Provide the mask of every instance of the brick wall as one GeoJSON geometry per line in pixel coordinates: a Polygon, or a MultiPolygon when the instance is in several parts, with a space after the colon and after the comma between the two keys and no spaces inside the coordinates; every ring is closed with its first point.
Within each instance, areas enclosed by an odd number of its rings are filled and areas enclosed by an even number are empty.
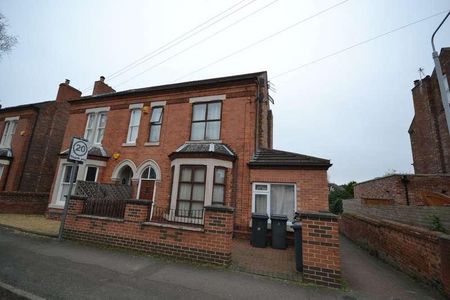
{"type": "Polygon", "coordinates": [[[231,263],[231,248],[233,224],[233,209],[226,207],[205,207],[204,227],[191,227],[187,225],[182,226],[178,224],[164,224],[148,222],[149,216],[150,201],[136,200],[129,200],[127,204],[124,219],[117,219],[80,215],[83,209],[84,199],[80,197],[76,197],[70,201],[67,219],[65,224],[64,237],[70,239],[86,241],[120,247],[155,254],[176,257],[195,261],[223,265],[231,263]]]}
{"type": "Polygon", "coordinates": [[[426,206],[415,206],[393,205],[389,206],[381,205],[376,206],[363,204],[359,199],[352,200],[343,200],[343,210],[347,213],[352,213],[395,221],[401,223],[419,227],[426,229],[430,229],[433,215],[434,216],[438,217],[444,227],[450,232],[450,207],[426,206]]]}
{"type": "Polygon", "coordinates": [[[303,270],[303,280],[322,285],[338,288],[341,286],[340,257],[339,248],[339,233],[337,216],[329,213],[301,212],[302,226],[303,270]]]}
{"type": "Polygon", "coordinates": [[[49,195],[48,193],[21,192],[0,192],[0,213],[23,214],[42,214],[46,211],[49,195]]]}
{"type": "MultiPolygon", "coordinates": [[[[378,178],[357,184],[354,189],[355,197],[364,200],[379,199],[392,200],[396,204],[406,205],[406,193],[404,184],[402,182],[402,175],[392,175],[384,177],[378,178]]],[[[450,174],[437,174],[433,175],[406,175],[408,182],[407,184],[409,201],[410,205],[423,205],[424,203],[423,194],[429,192],[441,193],[445,195],[450,195],[450,174]]]]}
{"type": "MultiPolygon", "coordinates": [[[[409,130],[414,164],[414,169],[416,174],[425,174],[450,173],[450,135],[448,131],[438,85],[435,72],[431,76],[427,76],[421,82],[416,80],[415,85],[412,91],[414,105],[415,115],[409,130]]],[[[450,74],[450,48],[445,48],[441,50],[440,58],[442,69],[444,74],[450,74]]],[[[450,83],[450,75],[446,78],[450,83]]]]}
{"type": "Polygon", "coordinates": [[[387,220],[355,214],[344,213],[342,216],[340,227],[342,233],[350,239],[362,246],[372,253],[397,267],[404,272],[429,284],[443,291],[450,297],[450,251],[450,236],[387,220]]]}

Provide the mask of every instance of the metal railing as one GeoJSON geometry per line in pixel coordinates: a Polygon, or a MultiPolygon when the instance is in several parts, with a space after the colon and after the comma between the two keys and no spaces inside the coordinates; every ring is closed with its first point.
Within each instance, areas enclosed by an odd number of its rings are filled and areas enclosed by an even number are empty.
{"type": "Polygon", "coordinates": [[[87,199],[83,208],[82,214],[97,216],[123,219],[125,213],[126,201],[122,200],[112,199],[102,198],[104,199],[87,199]]]}
{"type": "Polygon", "coordinates": [[[166,208],[155,206],[153,206],[150,216],[150,220],[153,222],[162,223],[178,223],[194,225],[203,225],[204,217],[204,209],[196,210],[192,210],[174,209],[166,208]]]}

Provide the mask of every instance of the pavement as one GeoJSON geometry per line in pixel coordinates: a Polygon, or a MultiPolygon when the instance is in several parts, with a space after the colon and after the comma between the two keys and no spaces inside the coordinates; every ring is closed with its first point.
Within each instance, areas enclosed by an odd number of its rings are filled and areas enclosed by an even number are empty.
{"type": "Polygon", "coordinates": [[[28,234],[0,227],[0,299],[11,299],[1,296],[9,291],[1,287],[9,286],[22,293],[15,293],[18,299],[169,299],[177,298],[190,299],[445,299],[438,294],[414,281],[374,258],[345,239],[342,240],[343,264],[343,273],[347,281],[347,290],[339,290],[295,283],[291,281],[276,280],[272,278],[232,271],[228,269],[208,267],[147,256],[143,256],[128,252],[96,247],[69,241],[58,242],[56,239],[28,234]]]}

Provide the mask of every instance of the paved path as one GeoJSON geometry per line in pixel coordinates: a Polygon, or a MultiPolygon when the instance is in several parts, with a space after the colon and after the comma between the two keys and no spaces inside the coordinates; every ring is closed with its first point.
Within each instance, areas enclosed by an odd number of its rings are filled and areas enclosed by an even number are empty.
{"type": "MultiPolygon", "coordinates": [[[[169,299],[177,298],[190,299],[361,299],[381,298],[424,299],[433,294],[422,288],[414,288],[415,283],[388,268],[387,272],[394,274],[394,282],[404,283],[395,290],[389,289],[389,295],[377,289],[380,297],[376,297],[369,291],[376,291],[371,284],[364,284],[350,275],[349,279],[350,285],[354,285],[359,289],[346,292],[338,290],[299,285],[277,280],[245,274],[217,268],[209,268],[180,263],[171,262],[146,256],[139,256],[128,253],[91,247],[67,241],[60,243],[53,239],[33,236],[0,228],[0,282],[44,298],[53,299],[169,299]],[[407,292],[414,289],[414,294],[407,292]]],[[[385,274],[387,265],[381,264],[375,275],[387,278],[384,282],[372,280],[368,277],[369,282],[386,284],[393,278],[385,274]]],[[[362,260],[372,259],[363,252],[344,241],[344,251],[349,250],[358,254],[362,260]]],[[[346,276],[351,269],[358,268],[362,265],[345,261],[344,266],[346,276]]]]}

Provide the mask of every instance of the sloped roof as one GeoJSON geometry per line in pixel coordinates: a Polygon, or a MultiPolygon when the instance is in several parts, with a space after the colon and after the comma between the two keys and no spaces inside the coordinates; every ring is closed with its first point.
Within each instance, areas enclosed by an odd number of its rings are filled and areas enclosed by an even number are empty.
{"type": "Polygon", "coordinates": [[[229,160],[233,160],[237,157],[234,152],[228,145],[220,143],[186,143],[181,146],[174,152],[168,156],[172,159],[182,157],[196,157],[194,156],[203,157],[220,157],[225,158],[229,160]]]}
{"type": "Polygon", "coordinates": [[[296,153],[272,149],[262,148],[257,151],[249,162],[248,165],[252,168],[299,168],[328,169],[332,165],[328,159],[319,158],[296,153]]]}
{"type": "MultiPolygon", "coordinates": [[[[103,147],[99,147],[93,146],[88,150],[88,157],[90,156],[104,158],[108,158],[110,157],[107,151],[103,147]]],[[[66,149],[59,154],[62,155],[68,155],[69,153],[69,149],[66,149]]]]}

